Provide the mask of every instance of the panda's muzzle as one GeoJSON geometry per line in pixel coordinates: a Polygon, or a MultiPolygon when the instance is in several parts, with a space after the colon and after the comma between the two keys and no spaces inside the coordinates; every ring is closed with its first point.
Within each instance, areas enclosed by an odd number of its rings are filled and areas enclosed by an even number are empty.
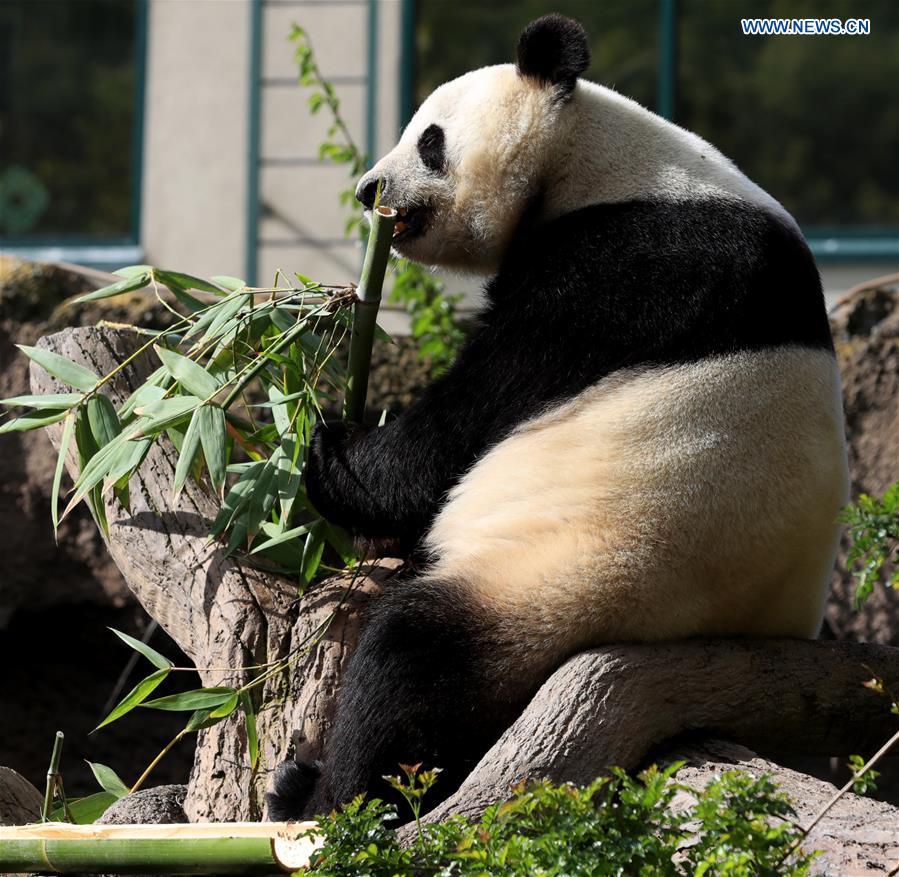
{"type": "MultiPolygon", "coordinates": [[[[394,230],[393,241],[398,242],[415,237],[423,232],[427,224],[429,210],[425,204],[399,206],[394,201],[389,179],[381,179],[381,204],[393,207],[398,211],[398,217],[394,230]]],[[[357,199],[363,206],[367,212],[373,209],[377,194],[379,180],[377,176],[371,174],[363,177],[358,186],[355,194],[357,199]]]]}
{"type": "Polygon", "coordinates": [[[427,211],[423,205],[415,207],[397,207],[398,216],[393,235],[394,242],[402,241],[421,234],[425,229],[427,222],[427,211]]]}

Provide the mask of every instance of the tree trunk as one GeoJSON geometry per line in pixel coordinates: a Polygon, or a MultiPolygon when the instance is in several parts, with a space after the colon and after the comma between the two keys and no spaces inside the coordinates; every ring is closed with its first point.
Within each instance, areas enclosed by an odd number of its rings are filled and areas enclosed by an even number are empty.
{"type": "MultiPolygon", "coordinates": [[[[899,683],[899,649],[861,644],[771,640],[736,640],[607,646],[573,657],[546,682],[531,703],[452,796],[428,816],[433,820],[454,811],[473,817],[524,776],[586,782],[611,765],[636,767],[651,747],[685,731],[706,731],[773,752],[843,755],[883,743],[894,730],[887,702],[861,684],[875,672],[891,684],[899,683]]],[[[108,501],[109,548],[134,594],[196,663],[204,684],[236,684],[249,678],[239,667],[277,659],[311,634],[334,609],[346,587],[346,577],[332,579],[297,600],[294,584],[251,568],[240,557],[225,557],[221,546],[207,541],[207,526],[217,509],[215,499],[189,481],[177,505],[172,505],[171,486],[176,460],[172,448],[164,442],[155,445],[131,485],[131,512],[112,500],[108,501]]],[[[383,562],[350,594],[321,644],[297,663],[290,678],[276,680],[259,693],[267,706],[259,715],[262,767],[254,774],[248,765],[242,721],[237,716],[201,734],[185,807],[190,819],[242,820],[258,818],[267,774],[285,756],[292,733],[305,759],[319,756],[326,741],[342,669],[359,633],[360,612],[395,569],[395,562],[383,562]]],[[[137,335],[124,329],[98,328],[68,330],[40,341],[41,345],[105,374],[137,347],[137,335]]],[[[143,379],[152,365],[146,361],[122,372],[109,390],[115,401],[143,379]]],[[[32,367],[33,392],[58,391],[58,384],[37,367],[32,367]]]]}
{"type": "MultiPolygon", "coordinates": [[[[347,577],[336,577],[298,601],[296,584],[253,568],[237,557],[226,557],[220,544],[208,541],[208,524],[218,511],[215,498],[189,479],[176,505],[171,498],[177,454],[167,441],[156,442],[130,485],[130,512],[110,496],[105,504],[109,526],[108,548],[136,597],[195,663],[204,685],[242,684],[251,678],[241,667],[278,660],[310,636],[336,607],[348,584],[347,577]]],[[[261,804],[268,772],[285,757],[293,730],[302,734],[304,754],[318,758],[330,720],[339,671],[357,635],[359,610],[394,566],[387,562],[357,582],[318,648],[298,661],[290,678],[274,679],[260,692],[254,688],[259,703],[281,705],[259,713],[260,765],[255,773],[249,766],[243,718],[237,714],[200,734],[185,809],[190,820],[245,820],[262,818],[261,804]]],[[[39,345],[106,375],[145,340],[132,331],[117,328],[95,327],[68,330],[42,339],[39,345]]],[[[122,401],[156,366],[149,355],[140,357],[107,386],[114,403],[122,401]]],[[[59,392],[61,384],[33,364],[32,386],[35,393],[59,392]]],[[[73,478],[78,470],[72,454],[67,467],[73,478]]],[[[50,434],[58,447],[60,429],[50,434]]]]}

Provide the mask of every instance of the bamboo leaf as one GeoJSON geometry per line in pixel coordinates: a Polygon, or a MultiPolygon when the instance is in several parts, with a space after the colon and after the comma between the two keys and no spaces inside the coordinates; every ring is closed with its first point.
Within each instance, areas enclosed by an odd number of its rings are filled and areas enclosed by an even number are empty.
{"type": "Polygon", "coordinates": [[[174,666],[173,662],[155,650],[145,643],[118,630],[113,628],[109,628],[112,632],[133,649],[145,657],[155,666],[160,669],[169,669],[174,666]]]}
{"type": "Polygon", "coordinates": [[[170,668],[158,670],[139,682],[119,703],[99,725],[94,730],[104,727],[132,710],[143,703],[146,698],[162,683],[169,674],[170,668]]]}
{"type": "Polygon", "coordinates": [[[141,704],[141,707],[166,711],[192,711],[204,709],[213,709],[228,701],[234,693],[234,689],[230,687],[211,687],[197,689],[167,696],[150,701],[141,704]]]}
{"type": "Polygon", "coordinates": [[[143,288],[150,283],[151,275],[145,266],[134,266],[145,269],[112,284],[74,299],[73,304],[80,304],[112,297],[143,288]]]}
{"type": "Polygon", "coordinates": [[[228,452],[227,433],[224,412],[218,405],[208,404],[199,408],[195,416],[199,417],[199,434],[211,482],[216,493],[222,496],[225,484],[228,452]]]}
{"type": "Polygon", "coordinates": [[[57,530],[59,518],[58,513],[58,501],[62,475],[65,465],[65,461],[74,431],[77,416],[75,411],[70,411],[67,416],[62,435],[53,480],[51,494],[51,516],[54,532],[57,530]]]}
{"type": "MultiPolygon", "coordinates": [[[[104,479],[109,472],[118,452],[125,443],[122,433],[98,452],[93,452],[88,446],[82,435],[89,430],[86,426],[82,428],[83,419],[80,417],[76,435],[78,439],[79,451],[82,461],[82,470],[76,481],[74,492],[61,518],[63,518],[97,485],[104,479]]],[[[90,442],[94,442],[91,435],[90,442]]]]}
{"type": "Polygon", "coordinates": [[[192,394],[202,399],[206,399],[215,395],[220,389],[218,383],[208,372],[195,362],[176,352],[160,346],[153,347],[169,374],[177,380],[192,394]]]}
{"type": "Polygon", "coordinates": [[[137,440],[130,440],[118,445],[118,449],[111,459],[108,471],[104,477],[104,491],[113,486],[118,490],[126,488],[131,475],[137,467],[139,467],[149,450],[153,440],[149,438],[142,438],[137,440]]]}
{"type": "Polygon", "coordinates": [[[214,718],[221,719],[230,716],[237,708],[239,699],[239,695],[238,691],[234,690],[229,698],[223,703],[210,712],[210,718],[214,718]]]}
{"type": "Polygon", "coordinates": [[[273,386],[269,388],[269,398],[272,403],[272,411],[274,423],[280,435],[284,435],[288,433],[291,419],[288,404],[282,399],[283,395],[277,387],[273,386]]]}
{"type": "Polygon", "coordinates": [[[87,404],[87,416],[90,429],[99,449],[110,443],[122,431],[118,416],[112,403],[107,397],[101,394],[91,396],[87,404]]]}
{"type": "MultiPolygon", "coordinates": [[[[108,808],[118,800],[118,796],[107,791],[99,792],[77,799],[68,800],[68,810],[75,824],[82,825],[92,824],[98,820],[108,808]]],[[[65,809],[60,802],[51,812],[52,821],[65,821],[65,809]]]]}
{"type": "MultiPolygon", "coordinates": [[[[308,534],[313,524],[311,523],[299,526],[286,531],[275,536],[263,543],[253,548],[250,554],[255,554],[293,540],[298,540],[300,536],[308,534]]],[[[313,523],[318,523],[319,519],[313,523]]]]}
{"type": "Polygon", "coordinates": [[[83,394],[77,393],[64,393],[60,394],[34,395],[24,395],[0,400],[0,404],[11,407],[18,406],[35,408],[39,410],[46,409],[57,409],[70,408],[79,404],[84,398],[83,394]]]}
{"type": "Polygon", "coordinates": [[[201,404],[201,400],[195,396],[177,396],[160,400],[136,411],[140,415],[140,419],[134,424],[135,431],[128,434],[129,439],[155,435],[172,426],[176,425],[187,418],[201,404]]]}
{"type": "Polygon", "coordinates": [[[276,474],[276,485],[280,507],[281,521],[289,521],[296,498],[302,484],[302,468],[299,464],[303,454],[303,447],[295,435],[285,435],[280,445],[272,456],[275,460],[276,474]]]}
{"type": "Polygon", "coordinates": [[[178,287],[184,290],[188,290],[192,289],[214,293],[220,296],[224,295],[223,290],[209,282],[201,278],[184,273],[165,269],[154,269],[153,270],[156,278],[171,289],[173,284],[178,287]]]}
{"type": "Polygon", "coordinates": [[[235,292],[243,289],[247,287],[247,282],[239,278],[223,275],[219,275],[211,278],[214,283],[230,291],[235,292]]]}
{"type": "Polygon", "coordinates": [[[103,764],[86,761],[98,783],[104,791],[115,796],[117,799],[123,797],[128,794],[129,790],[128,786],[122,781],[113,769],[103,764]]]}
{"type": "Polygon", "coordinates": [[[326,522],[326,536],[327,540],[340,556],[344,563],[348,565],[359,556],[352,538],[346,530],[336,525],[326,522]]]}
{"type": "Polygon", "coordinates": [[[224,301],[218,308],[206,331],[201,339],[200,344],[205,344],[211,340],[216,338],[227,329],[235,328],[228,325],[236,315],[238,315],[246,303],[246,297],[242,295],[233,295],[224,301]]]}
{"type": "Polygon", "coordinates": [[[173,481],[173,495],[176,500],[182,490],[188,476],[192,470],[193,464],[200,446],[200,413],[205,406],[201,406],[194,413],[189,424],[180,450],[173,481]]]}
{"type": "Polygon", "coordinates": [[[258,532],[271,510],[277,496],[277,491],[275,485],[275,469],[270,457],[265,463],[250,494],[249,507],[243,523],[246,529],[246,536],[251,539],[258,532]]]}
{"type": "Polygon", "coordinates": [[[212,718],[212,709],[202,709],[194,712],[190,717],[184,728],[184,732],[193,732],[212,727],[222,721],[224,717],[212,718]]]}
{"type": "Polygon", "coordinates": [[[152,271],[152,266],[142,264],[140,265],[126,266],[113,272],[116,275],[125,278],[132,278],[142,273],[148,273],[152,271]]]}
{"type": "Polygon", "coordinates": [[[312,525],[305,542],[300,572],[302,586],[308,586],[314,578],[319,566],[325,545],[325,523],[322,519],[312,525]]]}
{"type": "Polygon", "coordinates": [[[259,744],[255,710],[250,696],[248,691],[242,691],[240,694],[240,701],[244,713],[247,739],[248,751],[251,769],[255,770],[258,764],[259,752],[259,744]]]}
{"type": "Polygon", "coordinates": [[[23,345],[17,345],[22,352],[52,376],[77,389],[85,391],[93,390],[99,378],[94,372],[55,353],[45,349],[23,345]]]}
{"type": "Polygon", "coordinates": [[[143,385],[135,389],[119,410],[119,417],[123,420],[129,418],[133,413],[135,408],[147,406],[164,398],[166,390],[162,383],[171,383],[171,378],[164,367],[160,366],[147,380],[143,385]]]}
{"type": "Polygon", "coordinates": [[[0,426],[0,434],[15,432],[29,431],[55,423],[65,418],[68,413],[68,409],[59,411],[44,410],[40,412],[31,412],[7,421],[0,426]]]}
{"type": "Polygon", "coordinates": [[[257,481],[265,466],[265,461],[257,461],[249,464],[245,470],[227,493],[220,510],[210,529],[210,536],[214,537],[219,535],[231,526],[236,517],[245,509],[249,502],[256,485],[257,481]]]}

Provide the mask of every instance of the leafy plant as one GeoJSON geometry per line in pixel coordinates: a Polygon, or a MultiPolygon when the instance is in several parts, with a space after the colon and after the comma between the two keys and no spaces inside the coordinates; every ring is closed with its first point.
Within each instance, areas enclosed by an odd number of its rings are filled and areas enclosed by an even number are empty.
{"type": "Polygon", "coordinates": [[[858,795],[864,795],[872,791],[876,791],[877,787],[876,780],[880,776],[880,772],[866,766],[865,759],[860,755],[854,754],[849,757],[848,766],[853,775],[853,792],[858,795]]]}
{"type": "MultiPolygon", "coordinates": [[[[209,534],[225,543],[226,552],[244,551],[248,561],[296,579],[300,592],[320,573],[359,563],[348,535],[319,516],[304,493],[303,472],[310,435],[324,405],[334,405],[346,387],[345,370],[334,353],[351,325],[352,289],[324,287],[306,279],[260,290],[232,277],[216,277],[212,281],[147,266],[134,266],[118,272],[122,279],[81,299],[96,300],[147,288],[178,317],[172,328],[162,331],[137,330],[147,338],[135,353],[103,376],[42,347],[21,347],[35,364],[67,386],[63,392],[6,399],[2,403],[19,414],[0,425],[0,432],[25,431],[64,421],[52,492],[52,514],[55,527],[82,499],[88,503],[99,525],[106,530],[105,497],[113,492],[127,508],[129,480],[156,441],[168,435],[178,454],[172,487],[176,503],[189,478],[204,480],[222,505],[209,534]],[[120,371],[142,354],[155,356],[160,366],[118,406],[103,392],[120,371]],[[58,512],[65,458],[71,449],[77,454],[80,472],[63,513],[58,512]],[[172,291],[178,311],[160,291],[163,283],[172,291]]],[[[137,789],[160,759],[183,737],[241,711],[246,724],[250,763],[254,768],[259,755],[251,690],[288,667],[310,648],[327,628],[327,622],[280,661],[241,669],[250,675],[247,684],[198,689],[150,699],[172,672],[183,670],[149,646],[123,633],[114,632],[149,661],[154,669],[120,700],[100,726],[121,718],[136,707],[189,713],[185,726],[130,788],[137,789]]],[[[88,815],[113,799],[108,788],[82,807],[88,815]]]]}
{"type": "MultiPolygon", "coordinates": [[[[417,342],[419,355],[428,361],[434,376],[446,370],[456,357],[466,337],[459,321],[457,306],[463,295],[446,293],[444,283],[422,266],[404,259],[393,259],[393,285],[389,297],[392,302],[402,304],[410,316],[412,336],[417,342]]],[[[307,31],[294,23],[290,32],[301,84],[312,90],[307,102],[310,112],[317,115],[324,107],[331,115],[331,122],[327,130],[325,141],[319,145],[319,158],[338,164],[346,164],[352,180],[357,179],[367,166],[367,158],[356,144],[340,112],[340,104],[333,85],[321,75],[307,31]]],[[[347,220],[345,231],[347,236],[359,235],[365,239],[367,232],[358,210],[353,209],[353,215],[347,220]]],[[[340,193],[340,202],[349,208],[355,205],[354,188],[348,188],[340,193]]]]}
{"type": "MultiPolygon", "coordinates": [[[[792,822],[793,812],[786,798],[766,776],[755,778],[737,771],[726,773],[698,792],[671,780],[680,763],[663,769],[651,768],[635,779],[619,769],[583,788],[546,782],[517,786],[510,800],[490,807],[476,824],[455,816],[444,823],[420,825],[418,844],[404,849],[391,826],[397,819],[395,809],[378,800],[367,801],[361,796],[318,822],[325,841],[312,866],[319,877],[441,874],[446,875],[648,875],[655,877],[728,874],[737,877],[809,874],[812,858],[797,847],[804,834],[792,822]],[[675,804],[676,794],[692,802],[675,804]]],[[[406,782],[389,780],[412,803],[420,803],[422,787],[434,779],[405,767],[406,782]]]]}
{"type": "Polygon", "coordinates": [[[855,604],[858,609],[870,595],[876,583],[882,581],[892,587],[899,587],[899,481],[891,486],[880,500],[863,493],[855,505],[846,506],[840,517],[840,521],[849,525],[850,546],[846,563],[847,569],[851,570],[856,583],[855,604]]]}
{"type": "Polygon", "coordinates": [[[44,348],[21,347],[35,363],[75,391],[10,398],[1,402],[11,409],[30,409],[0,425],[0,432],[25,431],[65,420],[52,492],[52,512],[55,525],[82,500],[87,500],[101,527],[106,528],[102,497],[111,491],[128,506],[128,481],[156,440],[167,434],[179,454],[171,491],[176,501],[189,477],[206,478],[212,491],[221,498],[221,510],[211,527],[211,535],[225,540],[228,553],[241,549],[271,569],[295,577],[302,590],[318,573],[326,544],[347,564],[355,560],[346,535],[320,517],[306,499],[302,477],[309,436],[324,404],[333,404],[347,383],[343,366],[333,353],[349,328],[352,289],[324,287],[312,282],[261,289],[248,287],[242,279],[219,277],[213,282],[147,266],[135,266],[121,270],[122,281],[82,297],[80,301],[104,298],[147,287],[170,309],[158,286],[166,284],[184,310],[171,328],[160,332],[140,330],[149,340],[107,375],[99,375],[44,348]],[[161,365],[117,408],[102,390],[127,364],[151,350],[161,365]],[[81,471],[62,516],[58,511],[64,460],[74,439],[81,471]]]}

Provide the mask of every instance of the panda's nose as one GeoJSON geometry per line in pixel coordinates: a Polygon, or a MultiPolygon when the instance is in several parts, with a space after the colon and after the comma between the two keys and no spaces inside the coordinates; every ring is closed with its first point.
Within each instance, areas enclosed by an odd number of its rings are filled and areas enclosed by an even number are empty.
{"type": "MultiPolygon", "coordinates": [[[[373,209],[377,194],[379,178],[378,176],[370,173],[363,177],[360,181],[356,189],[355,196],[360,203],[368,210],[373,209]]],[[[388,187],[387,180],[381,177],[381,198],[383,199],[387,193],[388,187]]]]}

